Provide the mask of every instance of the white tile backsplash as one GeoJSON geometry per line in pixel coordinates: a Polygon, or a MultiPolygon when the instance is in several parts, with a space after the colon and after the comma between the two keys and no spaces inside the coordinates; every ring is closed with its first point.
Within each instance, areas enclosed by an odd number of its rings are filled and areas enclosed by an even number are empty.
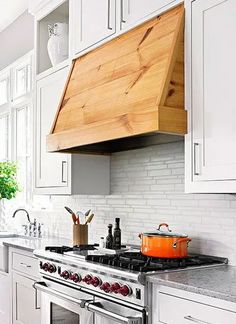
{"type": "Polygon", "coordinates": [[[70,238],[72,234],[72,224],[70,216],[64,209],[65,204],[73,209],[85,211],[91,207],[95,212],[95,217],[90,229],[90,241],[96,241],[107,233],[107,223],[114,222],[114,217],[120,217],[123,236],[123,240],[132,243],[139,243],[138,233],[155,229],[160,222],[167,222],[173,230],[187,233],[192,239],[190,246],[191,250],[198,252],[228,257],[231,264],[236,265],[236,195],[224,194],[184,194],[184,146],[182,142],[154,146],[142,149],[113,154],[111,164],[111,196],[54,196],[50,198],[35,197],[35,204],[39,209],[33,212],[34,216],[43,222],[47,233],[54,234],[70,238]],[[46,210],[40,210],[40,206],[45,206],[46,210]]]}

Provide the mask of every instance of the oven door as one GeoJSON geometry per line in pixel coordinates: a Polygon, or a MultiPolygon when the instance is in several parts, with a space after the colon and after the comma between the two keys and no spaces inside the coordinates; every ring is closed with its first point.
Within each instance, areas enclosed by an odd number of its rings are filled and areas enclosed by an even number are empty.
{"type": "Polygon", "coordinates": [[[132,304],[122,305],[109,301],[101,299],[96,298],[94,302],[87,303],[87,308],[90,312],[94,313],[94,324],[147,324],[147,317],[145,309],[141,307],[135,306],[130,305],[132,304]]]}
{"type": "Polygon", "coordinates": [[[94,314],[85,309],[85,303],[89,301],[92,302],[93,298],[91,295],[75,290],[66,287],[61,285],[55,287],[55,283],[52,287],[44,282],[37,282],[34,284],[34,288],[41,292],[41,323],[44,324],[94,324],[94,314]]]}

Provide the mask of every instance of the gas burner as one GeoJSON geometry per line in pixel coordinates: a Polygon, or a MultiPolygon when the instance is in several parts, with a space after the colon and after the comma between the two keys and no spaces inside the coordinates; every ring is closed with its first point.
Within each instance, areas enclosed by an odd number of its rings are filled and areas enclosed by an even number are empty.
{"type": "Polygon", "coordinates": [[[139,252],[126,252],[119,255],[88,255],[86,258],[87,261],[91,261],[97,263],[110,266],[117,268],[131,270],[137,272],[147,273],[147,272],[163,270],[180,269],[187,268],[185,267],[203,266],[215,264],[222,264],[222,261],[215,257],[210,256],[196,255],[191,255],[186,258],[178,259],[167,259],[148,257],[143,255],[139,252]]]}
{"type": "Polygon", "coordinates": [[[73,247],[63,246],[48,246],[44,249],[47,251],[53,252],[55,253],[62,254],[70,252],[76,252],[89,251],[96,250],[96,247],[100,246],[97,244],[92,244],[88,245],[88,244],[86,245],[77,245],[73,247]]]}
{"type": "Polygon", "coordinates": [[[73,251],[85,251],[96,250],[96,248],[100,245],[98,244],[88,244],[86,245],[77,245],[73,247],[73,251]]]}
{"type": "Polygon", "coordinates": [[[63,253],[68,252],[73,251],[73,248],[72,247],[64,246],[49,246],[45,247],[45,250],[51,252],[61,254],[65,254],[63,253]]]}

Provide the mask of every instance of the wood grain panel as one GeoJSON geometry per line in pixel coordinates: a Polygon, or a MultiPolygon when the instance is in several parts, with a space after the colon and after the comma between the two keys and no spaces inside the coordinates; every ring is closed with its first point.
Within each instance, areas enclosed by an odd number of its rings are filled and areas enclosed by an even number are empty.
{"type": "Polygon", "coordinates": [[[49,151],[57,151],[88,144],[97,143],[110,140],[153,132],[169,132],[175,134],[184,134],[186,130],[186,114],[184,110],[183,41],[183,23],[184,9],[182,5],[145,23],[75,60],[73,68],[65,89],[52,131],[47,140],[49,151]],[[173,124],[168,126],[166,122],[170,122],[173,124]]]}

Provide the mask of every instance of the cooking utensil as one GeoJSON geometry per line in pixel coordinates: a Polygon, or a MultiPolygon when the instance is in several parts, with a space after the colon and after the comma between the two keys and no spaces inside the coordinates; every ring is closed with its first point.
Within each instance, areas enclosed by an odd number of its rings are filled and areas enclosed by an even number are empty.
{"type": "Polygon", "coordinates": [[[85,214],[86,217],[89,216],[89,215],[91,211],[91,209],[89,209],[85,214]]]}
{"type": "Polygon", "coordinates": [[[91,214],[87,219],[85,223],[86,226],[87,224],[91,223],[92,220],[94,216],[94,214],[91,214]]]}
{"type": "Polygon", "coordinates": [[[188,243],[192,240],[188,236],[184,234],[174,233],[170,230],[168,224],[164,223],[159,225],[158,230],[154,232],[138,234],[141,239],[141,253],[147,256],[161,258],[182,258],[187,257],[188,253],[188,243]],[[166,227],[166,231],[161,230],[162,227],[166,227]]]}
{"type": "Polygon", "coordinates": [[[75,225],[78,221],[76,214],[68,207],[66,205],[65,208],[72,216],[72,220],[74,224],[75,225]]]}
{"type": "Polygon", "coordinates": [[[77,219],[77,223],[80,224],[84,223],[85,221],[85,214],[83,212],[79,211],[76,212],[77,219]],[[82,223],[81,221],[82,218],[82,223]]]}

